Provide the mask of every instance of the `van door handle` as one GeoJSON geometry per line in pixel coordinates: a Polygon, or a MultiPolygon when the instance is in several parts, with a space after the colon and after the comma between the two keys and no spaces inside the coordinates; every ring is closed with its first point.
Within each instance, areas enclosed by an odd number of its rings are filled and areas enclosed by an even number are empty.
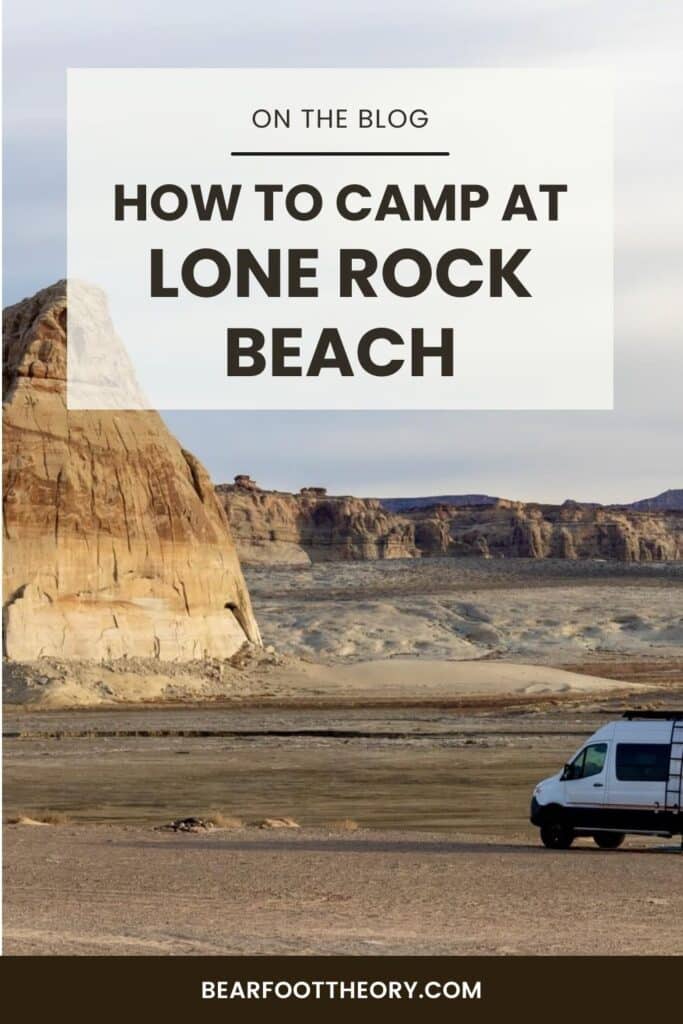
{"type": "Polygon", "coordinates": [[[596,782],[592,784],[596,788],[603,788],[604,786],[604,784],[602,783],[596,782]]]}

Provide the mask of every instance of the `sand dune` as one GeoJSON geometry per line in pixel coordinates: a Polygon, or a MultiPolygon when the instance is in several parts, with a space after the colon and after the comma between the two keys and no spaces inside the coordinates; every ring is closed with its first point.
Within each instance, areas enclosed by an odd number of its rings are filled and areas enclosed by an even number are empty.
{"type": "Polygon", "coordinates": [[[646,686],[575,673],[549,667],[496,661],[459,661],[406,657],[356,662],[350,664],[318,665],[303,662],[287,667],[283,666],[270,676],[270,682],[282,696],[314,697],[318,699],[394,700],[398,702],[415,699],[448,701],[461,698],[530,696],[545,697],[579,694],[615,694],[622,691],[647,690],[646,686]]]}
{"type": "Polygon", "coordinates": [[[49,709],[76,707],[98,707],[123,703],[161,703],[222,701],[251,702],[295,701],[331,703],[391,701],[402,702],[511,697],[550,697],[589,694],[615,694],[625,691],[647,690],[647,686],[566,671],[550,667],[491,660],[469,661],[412,657],[327,664],[295,658],[259,659],[241,671],[227,669],[220,678],[207,677],[201,665],[168,667],[164,675],[122,670],[117,665],[55,666],[23,674],[5,687],[6,704],[31,705],[49,709]]]}
{"type": "Polygon", "coordinates": [[[330,678],[340,689],[351,690],[374,691],[385,694],[397,690],[404,692],[410,687],[418,687],[420,693],[426,695],[460,695],[514,693],[519,694],[545,694],[571,692],[605,692],[619,688],[622,684],[613,680],[578,674],[549,667],[491,661],[463,662],[414,658],[402,658],[358,663],[347,666],[336,666],[327,670],[330,678]]]}

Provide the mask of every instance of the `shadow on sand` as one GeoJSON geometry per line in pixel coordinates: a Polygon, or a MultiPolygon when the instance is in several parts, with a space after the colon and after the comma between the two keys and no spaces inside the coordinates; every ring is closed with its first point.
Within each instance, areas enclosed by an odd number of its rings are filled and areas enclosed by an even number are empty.
{"type": "Polygon", "coordinates": [[[181,843],[186,850],[215,850],[220,849],[237,852],[315,852],[331,854],[344,853],[429,854],[453,855],[464,854],[486,854],[498,856],[502,854],[527,854],[536,852],[544,856],[590,855],[613,856],[674,853],[680,855],[683,851],[680,845],[673,844],[637,848],[628,847],[613,851],[605,851],[593,846],[577,846],[568,851],[554,851],[535,844],[520,844],[465,841],[436,841],[347,838],[311,839],[268,838],[248,839],[237,838],[227,840],[217,836],[209,839],[183,835],[161,840],[113,841],[113,845],[143,849],[176,849],[181,843]]]}

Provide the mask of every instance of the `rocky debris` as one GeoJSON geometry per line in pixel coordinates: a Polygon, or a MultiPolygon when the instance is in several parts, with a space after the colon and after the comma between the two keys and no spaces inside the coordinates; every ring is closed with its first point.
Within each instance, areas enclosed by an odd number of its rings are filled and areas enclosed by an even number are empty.
{"type": "MultiPolygon", "coordinates": [[[[152,659],[166,662],[231,657],[246,644],[260,645],[260,637],[226,517],[206,471],[195,457],[181,448],[156,412],[67,410],[66,402],[66,287],[63,281],[3,311],[4,522],[5,526],[4,575],[5,656],[22,663],[44,658],[103,661],[126,657],[152,659]]],[[[99,338],[108,334],[119,349],[102,295],[90,293],[99,338]]]]}
{"type": "MultiPolygon", "coordinates": [[[[174,820],[167,824],[158,827],[157,831],[168,831],[178,833],[202,833],[223,828],[240,828],[244,826],[239,819],[231,818],[224,818],[221,814],[218,821],[208,818],[203,818],[196,816],[191,816],[174,820]]],[[[300,824],[290,817],[275,817],[260,820],[250,823],[250,827],[269,830],[286,829],[300,829],[300,824]]]]}
{"type": "Polygon", "coordinates": [[[177,819],[159,828],[160,831],[167,831],[189,833],[196,833],[210,831],[214,830],[215,827],[212,821],[192,816],[185,818],[177,819]]]}
{"type": "Polygon", "coordinates": [[[483,503],[455,505],[441,502],[425,507],[418,505],[397,515],[387,510],[383,501],[345,496],[328,496],[323,488],[304,488],[297,494],[242,487],[235,484],[216,488],[229,518],[241,558],[247,563],[306,564],[313,562],[438,556],[457,557],[553,559],[601,559],[635,562],[674,561],[683,558],[683,511],[640,511],[627,506],[604,506],[567,501],[558,506],[487,498],[483,503]]]}
{"type": "Polygon", "coordinates": [[[99,661],[79,661],[44,657],[32,662],[5,661],[3,665],[3,700],[6,705],[57,709],[75,707],[111,707],[123,705],[154,703],[167,705],[248,700],[261,693],[270,674],[290,664],[288,657],[267,648],[246,645],[230,659],[206,659],[195,661],[162,662],[155,658],[121,658],[99,661]]]}
{"type": "MultiPolygon", "coordinates": [[[[225,817],[220,813],[216,819],[191,816],[174,820],[167,824],[158,827],[156,831],[165,831],[185,833],[202,833],[219,829],[233,829],[245,827],[240,819],[225,817]]],[[[259,820],[249,823],[249,827],[269,830],[286,829],[300,829],[300,824],[290,817],[274,817],[259,820]]]]}

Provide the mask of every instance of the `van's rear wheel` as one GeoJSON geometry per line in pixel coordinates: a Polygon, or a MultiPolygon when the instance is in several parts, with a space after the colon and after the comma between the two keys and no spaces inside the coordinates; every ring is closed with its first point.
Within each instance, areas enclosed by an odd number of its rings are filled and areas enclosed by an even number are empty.
{"type": "Polygon", "coordinates": [[[610,850],[619,848],[623,843],[625,839],[625,834],[613,832],[594,833],[593,838],[599,848],[610,850]]]}
{"type": "Polygon", "coordinates": [[[556,824],[546,824],[541,826],[540,833],[541,839],[545,847],[552,849],[569,849],[574,841],[575,835],[574,831],[570,828],[557,822],[556,824]]]}

